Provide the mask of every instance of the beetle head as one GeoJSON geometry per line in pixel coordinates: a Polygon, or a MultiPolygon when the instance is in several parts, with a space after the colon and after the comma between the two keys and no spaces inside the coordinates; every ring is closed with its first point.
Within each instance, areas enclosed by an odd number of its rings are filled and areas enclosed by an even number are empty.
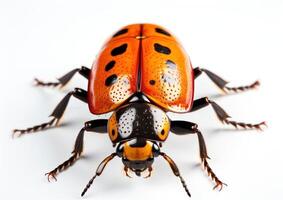
{"type": "Polygon", "coordinates": [[[122,158],[122,161],[124,165],[124,169],[127,175],[127,170],[129,169],[134,172],[137,176],[140,176],[142,172],[148,169],[150,173],[151,169],[151,167],[154,161],[154,157],[158,156],[160,151],[158,146],[155,142],[147,141],[146,139],[140,138],[136,138],[122,143],[120,143],[117,147],[116,152],[118,156],[122,158]]]}

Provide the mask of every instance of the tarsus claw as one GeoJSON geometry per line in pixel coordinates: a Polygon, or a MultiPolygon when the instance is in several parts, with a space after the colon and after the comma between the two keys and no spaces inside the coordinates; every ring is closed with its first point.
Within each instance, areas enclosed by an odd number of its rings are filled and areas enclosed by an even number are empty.
{"type": "Polygon", "coordinates": [[[212,188],[215,189],[219,187],[219,191],[221,191],[223,187],[224,186],[222,185],[227,186],[227,184],[219,181],[215,183],[217,184],[212,188]]]}
{"type": "Polygon", "coordinates": [[[56,181],[57,181],[56,174],[52,172],[48,172],[50,173],[46,173],[45,176],[47,175],[48,182],[50,182],[51,178],[55,180],[56,181]]]}

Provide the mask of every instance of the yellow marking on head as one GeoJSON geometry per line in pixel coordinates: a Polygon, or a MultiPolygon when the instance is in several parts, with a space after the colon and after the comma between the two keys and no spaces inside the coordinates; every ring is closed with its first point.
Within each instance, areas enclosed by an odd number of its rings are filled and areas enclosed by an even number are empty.
{"type": "Polygon", "coordinates": [[[143,147],[131,147],[129,143],[130,142],[125,143],[124,150],[124,156],[129,160],[147,160],[149,158],[153,157],[152,152],[152,142],[147,141],[145,146],[143,147]]]}

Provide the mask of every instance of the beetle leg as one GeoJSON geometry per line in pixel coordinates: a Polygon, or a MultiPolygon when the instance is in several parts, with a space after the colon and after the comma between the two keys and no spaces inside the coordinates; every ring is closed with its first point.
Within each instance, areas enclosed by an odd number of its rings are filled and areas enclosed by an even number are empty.
{"type": "Polygon", "coordinates": [[[203,164],[204,168],[208,174],[208,176],[212,178],[216,185],[215,185],[214,189],[218,187],[220,187],[220,191],[222,189],[223,185],[228,185],[220,181],[220,180],[213,171],[209,165],[207,161],[209,158],[206,147],[204,139],[202,134],[198,129],[198,125],[194,123],[185,121],[171,121],[171,131],[176,134],[179,135],[193,134],[197,134],[198,137],[200,157],[203,164]]]}
{"type": "Polygon", "coordinates": [[[17,135],[20,136],[24,134],[38,131],[46,129],[50,127],[55,124],[58,125],[59,121],[62,117],[66,108],[71,97],[72,96],[73,96],[81,100],[82,101],[87,102],[87,92],[84,90],[77,88],[75,88],[74,91],[69,92],[59,103],[51,114],[50,117],[53,117],[49,122],[38,125],[25,129],[14,129],[13,132],[13,137],[15,134],[19,134],[17,135]]]}
{"type": "Polygon", "coordinates": [[[228,119],[231,118],[220,106],[213,101],[208,99],[207,97],[203,97],[203,98],[198,99],[193,102],[193,106],[190,112],[196,111],[209,105],[211,105],[219,120],[223,123],[232,125],[236,128],[240,127],[246,129],[253,129],[262,130],[262,127],[267,125],[266,124],[264,121],[260,123],[255,124],[240,122],[235,121],[228,119]]]}
{"type": "Polygon", "coordinates": [[[244,91],[256,88],[257,87],[261,84],[260,83],[258,80],[249,85],[236,87],[228,87],[227,84],[229,83],[217,75],[210,71],[209,70],[197,67],[197,68],[194,69],[194,77],[197,78],[203,72],[223,91],[226,93],[229,92],[235,92],[235,93],[244,91]]]}
{"type": "Polygon", "coordinates": [[[85,131],[94,132],[103,133],[107,132],[107,120],[105,119],[96,119],[98,120],[94,120],[86,122],[84,128],[82,128],[77,137],[75,143],[74,148],[72,152],[72,156],[57,167],[51,171],[45,174],[46,175],[48,176],[48,180],[49,182],[51,177],[52,178],[57,181],[56,176],[59,173],[67,169],[67,168],[71,166],[78,160],[81,155],[83,151],[83,147],[84,133],[85,131]]]}
{"type": "Polygon", "coordinates": [[[84,128],[82,128],[77,137],[76,140],[73,151],[72,150],[72,155],[69,159],[65,161],[57,167],[51,171],[45,174],[45,176],[46,174],[49,182],[51,177],[52,178],[56,181],[57,181],[56,176],[59,173],[65,170],[69,167],[73,165],[78,158],[80,157],[82,152],[83,152],[83,147],[84,133],[86,129],[84,128]]]}
{"type": "Polygon", "coordinates": [[[215,183],[216,184],[213,189],[215,189],[219,187],[219,190],[222,190],[223,186],[223,185],[227,186],[227,184],[222,182],[216,175],[213,171],[209,165],[207,161],[207,157],[209,160],[208,154],[207,156],[207,151],[204,139],[202,134],[198,129],[194,130],[196,131],[198,137],[200,153],[201,160],[203,164],[204,168],[205,169],[207,173],[215,183]]]}
{"type": "Polygon", "coordinates": [[[100,133],[107,133],[107,126],[108,120],[106,119],[95,119],[97,120],[93,120],[86,122],[85,123],[85,127],[86,131],[100,133]]]}
{"type": "Polygon", "coordinates": [[[44,82],[36,78],[35,79],[35,85],[38,86],[56,87],[58,86],[63,87],[71,80],[74,75],[78,72],[83,76],[88,79],[90,73],[90,69],[86,67],[82,66],[83,67],[74,69],[56,80],[59,80],[56,82],[44,82]]]}
{"type": "Polygon", "coordinates": [[[31,127],[24,129],[15,129],[11,132],[13,132],[12,135],[13,139],[17,134],[17,137],[19,137],[23,135],[24,134],[46,129],[52,126],[56,120],[55,118],[52,118],[49,122],[43,123],[42,124],[31,127]]]}

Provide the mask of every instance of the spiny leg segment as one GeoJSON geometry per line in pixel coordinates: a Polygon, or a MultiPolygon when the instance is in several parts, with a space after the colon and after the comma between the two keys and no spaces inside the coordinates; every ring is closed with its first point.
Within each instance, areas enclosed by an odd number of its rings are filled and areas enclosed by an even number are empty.
{"type": "Polygon", "coordinates": [[[65,170],[74,164],[80,157],[83,151],[83,149],[84,135],[85,131],[100,133],[107,133],[107,121],[109,120],[103,119],[96,119],[98,120],[94,120],[86,122],[85,125],[80,131],[76,139],[73,151],[72,150],[72,155],[69,159],[65,161],[57,167],[51,171],[45,174],[48,178],[48,181],[50,181],[50,178],[57,180],[56,178],[57,174],[65,170]]]}
{"type": "Polygon", "coordinates": [[[203,98],[198,99],[193,102],[193,106],[190,112],[196,111],[209,105],[211,105],[219,120],[223,123],[232,125],[236,128],[240,127],[246,129],[251,129],[262,130],[263,126],[266,126],[266,122],[263,121],[263,122],[253,124],[251,123],[238,122],[230,119],[231,117],[227,114],[225,110],[219,106],[216,102],[213,101],[208,99],[207,97],[203,97],[203,98]]]}
{"type": "Polygon", "coordinates": [[[176,134],[178,135],[197,134],[198,138],[199,147],[200,157],[203,165],[209,177],[214,181],[216,185],[215,185],[214,189],[219,187],[221,191],[223,185],[227,185],[224,183],[218,178],[209,165],[207,159],[209,159],[209,157],[207,153],[207,150],[205,142],[202,134],[198,128],[197,124],[191,122],[185,121],[171,121],[171,131],[176,134]]]}
{"type": "Polygon", "coordinates": [[[20,136],[24,134],[35,132],[46,129],[54,125],[55,124],[57,125],[60,120],[61,119],[68,104],[71,97],[72,96],[73,96],[82,101],[86,103],[87,103],[87,92],[84,90],[79,88],[75,88],[75,89],[67,94],[59,103],[55,108],[53,112],[51,113],[50,117],[52,117],[52,119],[48,122],[38,125],[24,129],[14,129],[13,132],[13,137],[15,134],[19,134],[17,135],[20,136]]]}
{"type": "Polygon", "coordinates": [[[205,169],[207,173],[216,184],[213,189],[215,189],[219,187],[219,190],[222,190],[224,184],[225,185],[227,186],[227,184],[222,182],[216,175],[213,171],[209,165],[207,161],[208,158],[209,160],[208,154],[207,156],[207,151],[206,146],[202,133],[197,129],[193,130],[195,131],[198,137],[200,153],[200,157],[203,164],[204,168],[205,169]]]}
{"type": "Polygon", "coordinates": [[[227,86],[228,82],[214,73],[206,69],[200,68],[198,67],[194,69],[194,77],[197,78],[203,72],[208,76],[210,80],[216,84],[220,89],[226,93],[229,92],[236,92],[234,93],[242,92],[248,90],[257,88],[260,84],[261,83],[257,80],[251,84],[250,85],[235,87],[231,87],[227,86]]]}
{"type": "Polygon", "coordinates": [[[88,79],[89,78],[90,70],[89,68],[82,66],[81,68],[77,68],[72,70],[56,80],[59,80],[55,82],[44,82],[36,78],[35,79],[35,84],[36,86],[53,87],[59,87],[57,86],[63,87],[68,83],[77,72],[81,74],[83,76],[88,79]]]}
{"type": "Polygon", "coordinates": [[[81,156],[81,154],[83,151],[83,144],[85,128],[82,128],[77,137],[76,140],[73,151],[72,150],[72,155],[69,159],[65,161],[57,167],[51,171],[45,174],[45,176],[46,174],[49,182],[51,177],[52,178],[57,181],[56,176],[59,173],[65,170],[69,167],[73,165],[77,159],[81,156]]]}

